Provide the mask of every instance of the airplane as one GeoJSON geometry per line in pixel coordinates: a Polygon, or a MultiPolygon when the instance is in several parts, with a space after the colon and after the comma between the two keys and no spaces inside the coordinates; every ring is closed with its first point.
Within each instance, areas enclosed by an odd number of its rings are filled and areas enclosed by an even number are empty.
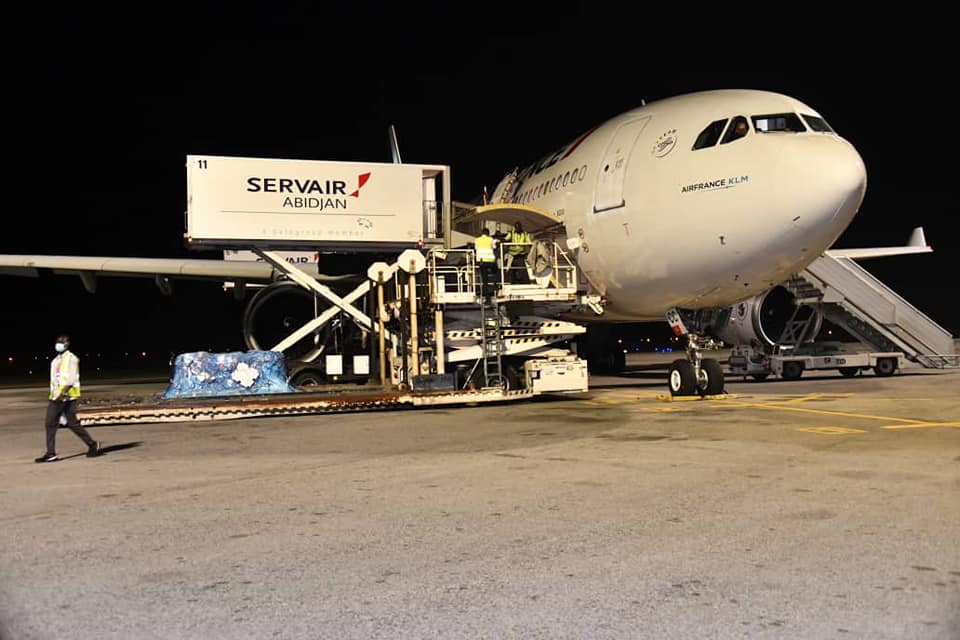
{"type": "MultiPolygon", "coordinates": [[[[800,271],[831,247],[857,214],[865,194],[867,179],[864,162],[854,146],[831,128],[824,117],[812,107],[788,95],[763,90],[731,89],[698,92],[652,101],[611,118],[521,169],[518,165],[499,182],[490,199],[461,220],[460,230],[469,231],[489,222],[512,223],[523,219],[526,229],[564,237],[592,291],[602,297],[603,315],[574,314],[592,327],[629,322],[668,321],[676,336],[687,336],[688,359],[672,363],[667,377],[671,392],[711,394],[723,391],[724,374],[717,360],[702,357],[702,351],[715,345],[709,324],[710,314],[767,292],[800,271]]],[[[162,290],[176,277],[205,278],[240,283],[271,284],[283,278],[270,264],[239,260],[203,260],[0,255],[0,273],[34,275],[40,269],[79,274],[90,291],[98,274],[152,275],[162,290]]],[[[606,354],[606,364],[622,366],[623,352],[609,344],[610,331],[600,331],[586,350],[606,354]]]]}

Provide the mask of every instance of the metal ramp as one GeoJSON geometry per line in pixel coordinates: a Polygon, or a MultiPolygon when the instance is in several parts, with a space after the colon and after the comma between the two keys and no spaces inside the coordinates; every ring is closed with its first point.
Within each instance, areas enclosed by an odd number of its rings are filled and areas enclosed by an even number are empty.
{"type": "Polygon", "coordinates": [[[863,343],[879,351],[901,351],[910,360],[928,368],[944,368],[960,366],[952,335],[848,257],[835,257],[825,253],[802,272],[782,285],[795,295],[798,303],[817,304],[825,318],[843,328],[863,343]]]}

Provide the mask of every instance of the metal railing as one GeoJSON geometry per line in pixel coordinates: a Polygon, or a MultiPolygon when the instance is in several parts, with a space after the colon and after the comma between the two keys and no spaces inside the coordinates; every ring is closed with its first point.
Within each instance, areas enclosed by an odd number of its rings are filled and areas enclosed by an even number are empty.
{"type": "Polygon", "coordinates": [[[545,289],[550,288],[576,291],[579,285],[576,266],[565,251],[555,242],[541,242],[521,243],[501,242],[498,246],[501,282],[510,285],[529,285],[533,288],[545,289]],[[510,265],[506,266],[507,260],[505,260],[512,247],[523,247],[523,253],[515,254],[510,265]],[[545,253],[542,247],[546,247],[545,253]]]}
{"type": "MultiPolygon", "coordinates": [[[[569,256],[555,243],[511,243],[503,242],[498,244],[498,260],[497,281],[490,285],[502,298],[537,300],[561,300],[576,294],[579,286],[577,268],[569,256]],[[527,251],[523,254],[515,254],[509,266],[504,259],[509,253],[509,248],[523,246],[527,251]],[[528,258],[530,251],[536,251],[535,255],[528,258]]],[[[481,281],[474,249],[431,249],[428,254],[428,264],[430,287],[430,298],[433,303],[472,303],[476,301],[481,281]]]]}
{"type": "Polygon", "coordinates": [[[477,296],[478,284],[477,272],[474,249],[433,249],[428,254],[428,268],[430,287],[430,297],[432,303],[463,303],[474,302],[477,296]]]}

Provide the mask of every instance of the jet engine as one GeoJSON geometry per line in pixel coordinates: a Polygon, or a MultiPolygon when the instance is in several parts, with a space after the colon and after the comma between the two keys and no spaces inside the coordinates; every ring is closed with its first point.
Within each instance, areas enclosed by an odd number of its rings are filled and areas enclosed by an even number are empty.
{"type": "Polygon", "coordinates": [[[779,342],[788,323],[792,320],[802,322],[809,321],[807,329],[797,342],[811,342],[819,332],[823,321],[822,313],[817,309],[808,305],[797,306],[795,296],[788,290],[780,285],[763,293],[743,301],[729,308],[726,313],[720,314],[709,332],[730,345],[749,345],[765,349],[769,349],[779,342]]]}
{"type": "MultiPolygon", "coordinates": [[[[332,306],[329,301],[301,287],[293,281],[282,280],[271,284],[259,290],[247,304],[243,317],[243,335],[247,347],[254,350],[271,349],[285,338],[332,306]]],[[[325,353],[341,353],[347,342],[359,340],[362,333],[349,316],[341,311],[323,325],[284,351],[289,361],[312,362],[325,353]]],[[[358,306],[365,308],[365,300],[359,300],[358,306]]]]}

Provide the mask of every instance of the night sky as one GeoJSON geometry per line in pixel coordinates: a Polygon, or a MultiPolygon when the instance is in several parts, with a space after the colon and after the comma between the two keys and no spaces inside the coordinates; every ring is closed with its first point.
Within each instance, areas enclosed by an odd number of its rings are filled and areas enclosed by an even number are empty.
{"type": "MultiPolygon", "coordinates": [[[[404,162],[451,164],[455,200],[473,200],[485,185],[491,190],[506,172],[568,142],[591,127],[642,102],[694,91],[723,88],[752,88],[788,93],[812,106],[862,153],[868,172],[867,200],[837,247],[888,246],[904,243],[914,226],[923,226],[935,253],[873,260],[863,265],[955,335],[960,334],[960,311],[956,310],[954,162],[953,103],[946,96],[954,79],[955,37],[946,20],[924,11],[908,16],[874,13],[843,21],[820,5],[697,8],[675,3],[626,11],[606,3],[510,5],[484,2],[475,4],[396,3],[391,9],[355,2],[337,9],[275,3],[143,10],[127,14],[81,11],[25,17],[21,24],[28,43],[8,60],[7,125],[15,145],[7,159],[5,229],[0,239],[0,253],[182,257],[217,256],[185,250],[182,242],[186,154],[388,162],[387,125],[395,123],[404,162]]],[[[174,296],[165,298],[149,279],[101,278],[97,295],[86,294],[77,278],[51,276],[35,280],[0,275],[4,293],[0,353],[48,353],[57,332],[70,332],[78,351],[169,353],[242,349],[241,306],[214,283],[176,281],[174,296]]]]}

